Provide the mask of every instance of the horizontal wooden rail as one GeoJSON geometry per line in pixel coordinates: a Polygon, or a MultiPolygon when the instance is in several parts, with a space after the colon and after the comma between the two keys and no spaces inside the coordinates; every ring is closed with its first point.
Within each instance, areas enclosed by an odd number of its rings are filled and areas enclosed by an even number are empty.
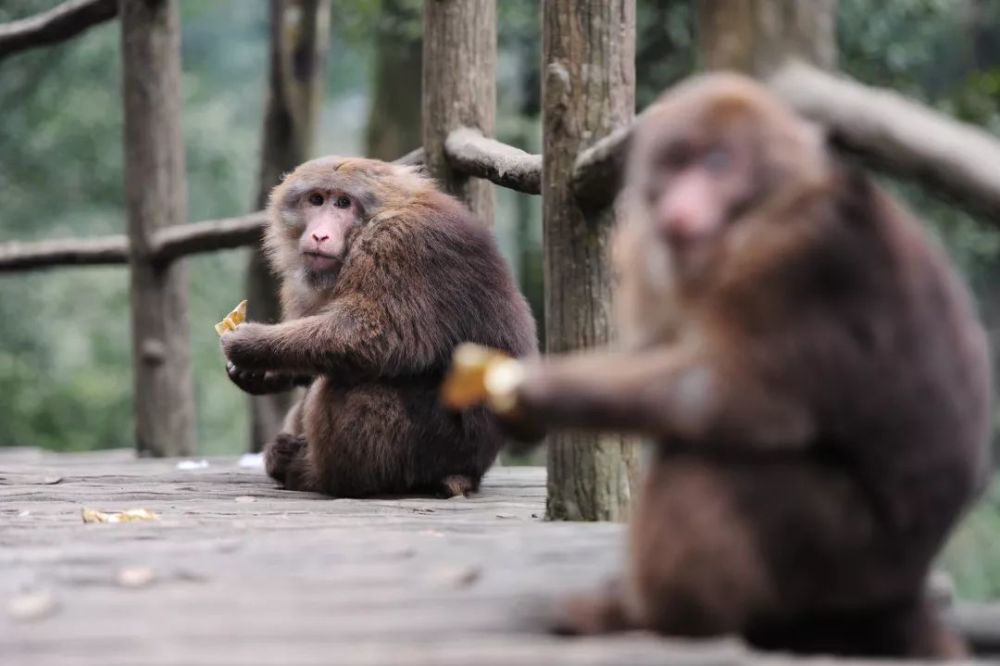
{"type": "MultiPolygon", "coordinates": [[[[129,263],[128,238],[122,234],[90,239],[0,243],[0,272],[7,272],[63,266],[122,264],[129,263]]],[[[151,244],[151,260],[165,261],[186,255],[239,247],[256,243],[267,219],[263,211],[241,217],[206,221],[164,228],[156,233],[151,244]]]]}
{"type": "MultiPolygon", "coordinates": [[[[124,264],[129,262],[128,239],[123,234],[89,239],[78,239],[32,242],[19,242],[15,241],[0,243],[0,273],[65,266],[124,264]]],[[[266,215],[262,210],[243,216],[167,227],[156,232],[150,245],[150,253],[152,261],[167,261],[192,254],[235,248],[257,243],[266,221],[266,215]]],[[[398,164],[415,166],[423,163],[423,151],[419,148],[394,161],[398,164]]]]}
{"type": "Polygon", "coordinates": [[[1000,213],[1000,142],[997,137],[977,127],[957,121],[888,90],[869,87],[800,63],[791,63],[780,69],[769,80],[770,87],[801,114],[826,128],[836,146],[848,153],[858,155],[871,166],[894,175],[908,177],[952,200],[957,205],[996,218],[1000,213]]]}
{"type": "Polygon", "coordinates": [[[486,179],[505,188],[531,194],[539,194],[541,190],[541,177],[542,159],[541,155],[531,154],[493,139],[485,137],[478,130],[471,128],[461,128],[450,133],[445,141],[445,155],[451,167],[468,175],[486,179]]]}
{"type": "Polygon", "coordinates": [[[0,59],[21,51],[67,40],[95,25],[115,17],[118,10],[117,0],[69,0],[46,12],[0,25],[0,59]]]}
{"type": "Polygon", "coordinates": [[[575,162],[571,182],[574,193],[582,206],[589,208],[598,208],[613,201],[621,187],[624,178],[625,160],[628,150],[628,146],[635,123],[641,119],[641,114],[631,125],[618,129],[580,153],[575,162]]]}
{"type": "MultiPolygon", "coordinates": [[[[768,82],[773,91],[806,117],[828,129],[835,146],[889,173],[906,176],[951,199],[961,207],[1000,218],[1000,140],[978,128],[950,118],[886,90],[869,87],[797,62],[782,67],[768,82]]],[[[462,128],[449,134],[445,147],[447,158],[454,169],[514,190],[535,194],[540,191],[541,157],[485,137],[474,129],[462,128]]],[[[0,244],[0,272],[68,265],[120,264],[129,261],[126,237],[115,235],[96,239],[47,241],[32,243],[9,242],[0,244]]],[[[265,221],[262,212],[242,217],[196,223],[160,230],[153,241],[153,255],[156,260],[167,260],[190,254],[254,244],[265,221]]],[[[620,187],[625,157],[633,126],[616,131],[582,152],[575,161],[572,183],[576,194],[584,206],[597,207],[610,204],[620,187]]],[[[400,164],[417,165],[424,163],[421,148],[395,161],[400,164]]]]}
{"type": "MultiPolygon", "coordinates": [[[[836,148],[861,158],[871,167],[893,175],[907,177],[952,200],[958,206],[990,216],[1000,215],[1000,142],[997,137],[977,127],[958,121],[887,90],[864,85],[802,63],[789,63],[767,80],[772,90],[799,113],[826,128],[836,148]]],[[[575,191],[584,204],[603,205],[611,200],[620,186],[624,160],[634,125],[611,134],[580,154],[576,162],[573,180],[575,191]]]]}
{"type": "Polygon", "coordinates": [[[152,251],[154,260],[160,261],[171,260],[187,255],[252,245],[258,242],[267,220],[266,215],[262,210],[247,216],[172,226],[159,231],[153,236],[152,251]]]}
{"type": "Polygon", "coordinates": [[[15,241],[0,243],[0,271],[16,271],[61,266],[71,266],[117,264],[128,263],[128,244],[126,235],[113,235],[90,239],[62,240],[31,242],[19,242],[15,241]]]}
{"type": "MultiPolygon", "coordinates": [[[[540,194],[542,155],[529,153],[496,140],[484,137],[476,129],[460,128],[449,135],[445,145],[446,157],[453,168],[466,174],[489,180],[497,185],[528,194],[540,194]]],[[[599,207],[611,202],[620,188],[627,142],[631,131],[630,127],[618,130],[583,152],[576,161],[572,180],[575,193],[584,205],[599,207]]]]}

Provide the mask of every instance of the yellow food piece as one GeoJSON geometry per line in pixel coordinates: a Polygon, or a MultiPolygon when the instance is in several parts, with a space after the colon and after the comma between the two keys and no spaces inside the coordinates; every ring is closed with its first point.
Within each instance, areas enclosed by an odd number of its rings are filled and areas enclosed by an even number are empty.
{"type": "Polygon", "coordinates": [[[84,507],[81,512],[83,523],[109,523],[142,522],[158,521],[160,519],[159,515],[154,512],[142,508],[132,509],[116,513],[106,513],[95,509],[84,507]]]}
{"type": "Polygon", "coordinates": [[[457,347],[453,355],[452,367],[442,386],[441,397],[443,403],[451,409],[464,409],[485,402],[502,414],[511,411],[516,407],[516,390],[523,376],[523,367],[521,363],[502,352],[472,343],[465,343],[457,347]]]}
{"type": "Polygon", "coordinates": [[[497,414],[503,415],[513,413],[518,408],[518,391],[524,381],[525,373],[524,365],[516,359],[510,358],[505,358],[490,364],[484,376],[484,384],[489,405],[497,414]]]}
{"type": "Polygon", "coordinates": [[[243,300],[220,322],[215,325],[215,329],[218,335],[222,335],[227,332],[235,330],[235,328],[246,320],[246,316],[247,300],[243,300]]]}

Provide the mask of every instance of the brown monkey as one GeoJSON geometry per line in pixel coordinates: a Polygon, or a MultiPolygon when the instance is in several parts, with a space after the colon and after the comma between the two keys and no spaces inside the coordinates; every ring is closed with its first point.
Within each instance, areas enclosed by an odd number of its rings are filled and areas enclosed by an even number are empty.
{"type": "Polygon", "coordinates": [[[448,496],[476,490],[486,469],[492,464],[504,439],[495,417],[483,408],[464,413],[449,412],[437,402],[437,389],[455,344],[473,339],[520,356],[537,354],[534,321],[490,232],[467,208],[411,168],[373,160],[329,157],[302,164],[273,191],[269,207],[270,224],[265,241],[274,270],[282,277],[283,322],[275,325],[245,324],[221,337],[231,379],[249,393],[282,390],[296,384],[309,384],[305,398],[290,411],[282,434],[265,451],[267,473],[290,489],[311,490],[338,496],[361,496],[382,493],[433,492],[448,496]]]}
{"type": "Polygon", "coordinates": [[[618,353],[592,352],[528,364],[512,388],[514,417],[546,425],[640,431],[656,438],[655,456],[631,522],[629,571],[609,591],[570,603],[559,628],[584,633],[643,627],[670,635],[701,636],[736,633],[760,648],[843,654],[945,657],[962,653],[961,641],[942,625],[922,593],[930,565],[955,523],[987,479],[990,390],[988,348],[969,295],[940,249],[930,242],[919,224],[864,176],[836,162],[818,132],[750,79],[719,73],[692,80],[671,91],[637,128],[628,177],[630,209],[618,241],[626,349],[618,353]]]}

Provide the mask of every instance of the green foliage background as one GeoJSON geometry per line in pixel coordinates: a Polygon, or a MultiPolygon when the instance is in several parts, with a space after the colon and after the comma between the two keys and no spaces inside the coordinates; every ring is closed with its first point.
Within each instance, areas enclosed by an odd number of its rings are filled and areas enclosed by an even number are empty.
{"type": "MultiPolygon", "coordinates": [[[[117,23],[111,22],[63,45],[22,53],[0,62],[0,241],[92,236],[123,231],[120,72],[117,23]]],[[[39,446],[59,451],[133,446],[127,274],[120,266],[0,276],[0,446],[39,446]]],[[[182,0],[184,121],[191,220],[240,215],[250,210],[255,186],[265,85],[268,29],[267,2],[182,0]]],[[[995,132],[1000,126],[1000,0],[840,0],[838,31],[842,70],[864,82],[890,87],[995,132]]],[[[246,442],[246,401],[225,379],[212,323],[240,298],[247,252],[240,249],[190,260],[191,321],[201,450],[205,453],[239,453],[246,442]]],[[[371,97],[376,27],[387,27],[402,37],[420,35],[419,19],[382,15],[379,0],[336,0],[318,153],[362,153],[371,97]]],[[[498,135],[535,153],[539,150],[539,6],[534,0],[504,0],[499,3],[498,135]]],[[[974,285],[993,337],[997,339],[1000,236],[995,221],[979,220],[913,186],[884,179],[931,223],[974,285]]],[[[638,2],[637,104],[644,107],[665,87],[695,68],[693,11],[690,0],[638,2]]],[[[1000,597],[1000,489],[995,487],[952,542],[944,560],[964,595],[975,598],[1000,597]]],[[[500,190],[497,231],[505,251],[541,319],[540,221],[538,199],[500,190]]],[[[56,0],[5,0],[0,6],[0,23],[52,7],[56,0]]],[[[396,6],[419,5],[419,0],[395,0],[396,6]]]]}

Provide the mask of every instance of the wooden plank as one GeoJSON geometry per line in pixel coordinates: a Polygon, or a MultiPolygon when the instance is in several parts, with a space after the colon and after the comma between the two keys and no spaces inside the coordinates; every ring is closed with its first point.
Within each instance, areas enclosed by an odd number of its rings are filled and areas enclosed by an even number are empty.
{"type": "Polygon", "coordinates": [[[460,197],[487,224],[492,226],[494,213],[494,193],[491,183],[471,178],[450,166],[445,153],[445,144],[450,133],[461,127],[475,128],[487,137],[493,137],[495,128],[496,88],[496,0],[436,0],[424,3],[422,99],[421,114],[423,148],[428,169],[445,190],[460,197]]]}
{"type": "MultiPolygon", "coordinates": [[[[576,199],[571,180],[577,155],[596,141],[631,122],[634,111],[634,67],[635,9],[633,0],[553,0],[543,5],[543,169],[542,178],[546,340],[549,353],[559,353],[606,344],[612,336],[611,287],[608,247],[614,213],[610,208],[583,210],[576,199]]],[[[549,437],[549,516],[558,519],[589,520],[621,520],[626,516],[637,465],[637,448],[632,440],[616,435],[560,432],[549,437]]]]}
{"type": "Polygon", "coordinates": [[[180,27],[176,0],[150,0],[143,2],[120,1],[124,108],[125,185],[131,272],[130,293],[132,328],[135,428],[137,450],[147,455],[182,455],[195,450],[195,419],[187,310],[187,281],[185,267],[181,261],[161,262],[154,260],[156,231],[187,221],[187,201],[183,139],[180,124],[180,27]]]}
{"type": "Polygon", "coordinates": [[[445,500],[426,498],[335,499],[277,489],[258,469],[240,468],[232,458],[209,458],[206,469],[177,470],[177,459],[135,459],[131,451],[57,455],[26,449],[0,450],[0,653],[4,662],[24,666],[141,666],[175,664],[378,664],[466,666],[470,664],[784,664],[788,659],[753,654],[732,639],[689,643],[639,633],[587,639],[562,639],[544,634],[539,618],[559,596],[595,585],[622,566],[623,526],[615,523],[544,522],[545,472],[542,468],[508,467],[491,470],[477,496],[445,500]],[[108,510],[142,507],[161,513],[159,523],[83,525],[79,510],[86,505],[108,510]],[[49,613],[34,619],[14,619],[9,604],[25,592],[46,592],[55,604],[49,613]],[[148,567],[154,577],[147,586],[127,587],[118,582],[123,568],[148,567]]]}

